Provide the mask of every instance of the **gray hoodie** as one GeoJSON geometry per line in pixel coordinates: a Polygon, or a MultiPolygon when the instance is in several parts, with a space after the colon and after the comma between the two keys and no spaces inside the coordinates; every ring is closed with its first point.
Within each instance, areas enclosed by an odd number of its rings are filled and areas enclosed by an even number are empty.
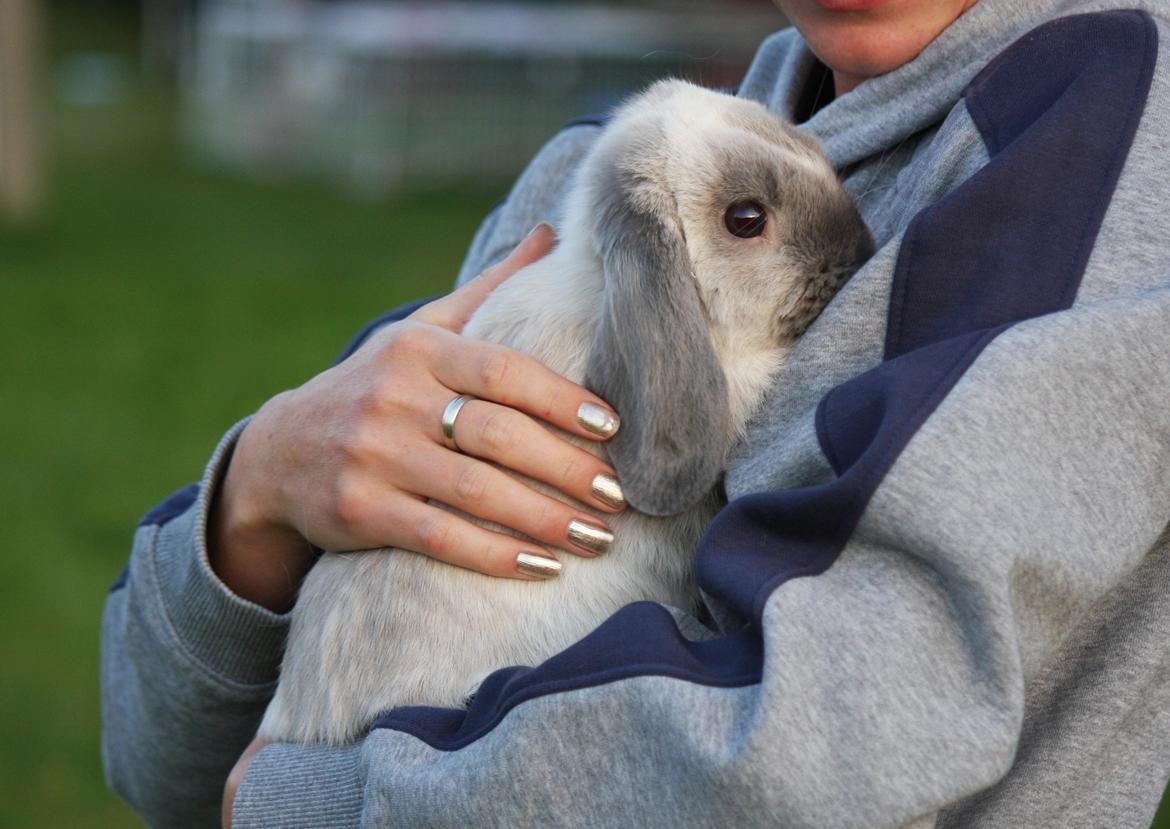
{"type": "MultiPolygon", "coordinates": [[[[543,665],[494,673],[467,710],[409,709],[386,713],[360,744],[342,748],[271,745],[256,757],[237,797],[235,826],[438,826],[1148,827],[1170,771],[1170,542],[1170,268],[1170,3],[1073,0],[981,0],[913,61],[817,110],[802,126],[819,139],[874,232],[880,249],[801,339],[725,482],[729,500],[696,553],[696,572],[714,627],[651,603],[629,605],[572,648],[543,665]]],[[[128,571],[110,593],[103,625],[103,756],[111,786],[154,826],[215,824],[223,778],[252,735],[272,691],[288,620],[234,597],[208,569],[204,537],[208,505],[240,425],[221,441],[202,480],[148,513],[137,533],[128,571]]],[[[596,137],[599,121],[567,127],[546,146],[478,232],[461,279],[499,258],[539,219],[557,219],[567,174],[596,137]]],[[[822,72],[801,38],[790,29],[766,40],[738,92],[792,119],[822,72]]]]}

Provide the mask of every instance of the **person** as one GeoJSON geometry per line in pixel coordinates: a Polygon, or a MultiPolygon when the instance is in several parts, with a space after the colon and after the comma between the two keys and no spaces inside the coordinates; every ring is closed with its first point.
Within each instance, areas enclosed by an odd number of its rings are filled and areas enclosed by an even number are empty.
{"type": "MultiPolygon", "coordinates": [[[[759,101],[817,137],[873,231],[879,249],[799,341],[725,480],[728,501],[694,558],[707,616],[703,621],[646,604],[627,607],[557,660],[495,674],[464,711],[420,708],[389,712],[354,746],[253,745],[223,798],[233,827],[547,825],[906,827],[1148,827],[1170,773],[1169,544],[1163,534],[1170,516],[1170,218],[1163,186],[1170,178],[1170,10],[1158,0],[776,0],[795,27],[766,39],[736,94],[759,101]]],[[[616,491],[611,467],[549,436],[537,420],[602,440],[619,424],[605,402],[518,354],[461,339],[460,325],[493,286],[555,243],[543,220],[556,220],[567,177],[601,126],[583,121],[554,136],[479,230],[452,295],[381,318],[359,337],[342,362],[268,404],[222,439],[201,481],[150,511],[137,532],[128,572],[109,597],[103,623],[103,757],[111,787],[153,825],[207,825],[217,818],[223,784],[271,697],[296,586],[313,561],[313,550],[400,546],[498,576],[520,578],[517,541],[428,508],[428,497],[519,530],[552,549],[571,550],[565,529],[576,513],[490,468],[488,460],[550,483],[584,504],[616,491]],[[458,394],[475,396],[458,417],[460,455],[445,447],[438,430],[442,407],[458,394]]]]}

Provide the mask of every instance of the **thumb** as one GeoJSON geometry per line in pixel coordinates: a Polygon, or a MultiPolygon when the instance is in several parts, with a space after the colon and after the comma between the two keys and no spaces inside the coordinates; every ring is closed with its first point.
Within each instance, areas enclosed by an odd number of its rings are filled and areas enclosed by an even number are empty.
{"type": "Polygon", "coordinates": [[[223,829],[230,829],[232,825],[232,813],[236,795],[250,764],[257,753],[273,741],[257,737],[252,742],[245,750],[230,773],[226,782],[221,814],[222,824],[223,829]]]}
{"type": "Polygon", "coordinates": [[[493,290],[516,272],[544,257],[555,247],[557,239],[554,229],[547,222],[541,222],[528,235],[505,259],[485,270],[479,275],[448,295],[424,306],[410,316],[414,319],[442,327],[458,333],[475,311],[493,290]]]}

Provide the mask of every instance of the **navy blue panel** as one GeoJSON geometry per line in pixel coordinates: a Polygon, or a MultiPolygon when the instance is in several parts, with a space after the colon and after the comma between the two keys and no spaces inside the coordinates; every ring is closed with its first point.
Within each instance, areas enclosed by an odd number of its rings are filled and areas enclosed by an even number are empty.
{"type": "Polygon", "coordinates": [[[421,307],[437,297],[425,298],[386,312],[365,324],[353,337],[336,360],[335,365],[345,360],[360,348],[369,338],[376,331],[385,325],[402,320],[421,307]]]}
{"type": "Polygon", "coordinates": [[[199,484],[193,483],[178,490],[145,514],[139,522],[139,526],[157,525],[161,526],[185,512],[197,499],[199,495],[199,484]]]}
{"type": "Polygon", "coordinates": [[[779,585],[792,578],[818,574],[830,567],[846,544],[871,497],[905,446],[988,343],[1016,321],[1069,307],[1147,96],[1155,53],[1151,20],[1144,14],[1125,12],[1068,18],[1044,26],[1006,51],[969,87],[967,101],[992,157],[985,169],[914,219],[899,253],[884,363],[832,390],[817,409],[817,433],[838,478],[822,486],[757,494],[734,501],[713,521],[696,554],[697,583],[749,621],[734,635],[700,643],[685,642],[668,613],[647,602],[626,607],[585,639],[536,668],[513,668],[495,673],[481,686],[467,712],[429,708],[401,709],[382,716],[374,726],[408,732],[443,750],[459,749],[491,730],[513,706],[529,698],[639,675],[665,675],[722,688],[759,682],[763,656],[760,627],[765,601],[779,585]]]}
{"type": "Polygon", "coordinates": [[[118,576],[110,586],[108,592],[113,593],[122,588],[129,582],[130,568],[128,564],[123,567],[118,576]]]}
{"type": "Polygon", "coordinates": [[[816,413],[816,427],[824,454],[839,476],[845,474],[884,436],[886,443],[883,451],[895,458],[908,438],[967,368],[984,345],[1004,328],[1000,326],[992,329],[978,330],[929,345],[887,361],[829,392],[821,402],[816,413]],[[908,405],[917,406],[917,410],[907,410],[908,405]]]}
{"type": "Polygon", "coordinates": [[[388,728],[408,732],[437,747],[447,750],[459,749],[487,733],[517,704],[536,697],[634,676],[652,675],[669,676],[727,688],[758,683],[762,648],[756,628],[747,628],[734,635],[718,640],[691,642],[682,637],[669,613],[657,603],[637,602],[620,610],[587,638],[535,668],[514,667],[494,672],[478,689],[467,711],[435,708],[401,708],[385,714],[374,723],[373,728],[388,728]]]}
{"type": "Polygon", "coordinates": [[[995,161],[965,182],[956,197],[944,199],[922,213],[907,231],[894,278],[886,343],[887,358],[966,331],[1027,318],[1070,306],[1141,115],[1153,73],[1158,35],[1152,20],[1142,12],[1123,11],[1070,17],[1033,31],[996,60],[973,81],[966,94],[967,107],[995,161]]]}
{"type": "Polygon", "coordinates": [[[697,567],[704,590],[739,608],[751,608],[752,618],[760,618],[765,601],[774,589],[791,578],[820,574],[832,564],[848,540],[878,484],[914,434],[983,349],[1004,327],[998,327],[948,339],[892,360],[835,389],[823,401],[817,412],[817,428],[827,457],[842,471],[832,484],[773,493],[761,493],[736,500],[717,516],[700,550],[697,567]]]}

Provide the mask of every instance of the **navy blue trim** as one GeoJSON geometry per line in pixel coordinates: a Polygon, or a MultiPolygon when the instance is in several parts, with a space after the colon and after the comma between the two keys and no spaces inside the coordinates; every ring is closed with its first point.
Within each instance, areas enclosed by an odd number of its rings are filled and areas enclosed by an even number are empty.
{"type": "Polygon", "coordinates": [[[200,487],[196,482],[177,490],[143,516],[139,523],[139,527],[154,525],[161,526],[182,514],[198,499],[200,487]]]}
{"type": "MultiPolygon", "coordinates": [[[[1071,307],[1148,96],[1156,55],[1156,28],[1147,14],[1127,11],[1068,17],[1042,27],[1021,39],[981,72],[965,93],[965,101],[990,156],[990,162],[955,190],[916,216],[906,231],[893,276],[884,363],[832,390],[817,407],[816,427],[821,446],[839,479],[813,496],[823,512],[806,526],[794,515],[747,513],[739,534],[765,533],[769,521],[792,521],[801,541],[787,568],[792,575],[820,573],[832,564],[872,494],[902,449],[989,342],[1013,323],[1071,307]]],[[[725,594],[744,597],[743,577],[758,570],[745,563],[738,582],[724,570],[714,574],[725,594]]],[[[755,611],[786,576],[782,573],[756,586],[755,611]]]]}
{"type": "Polygon", "coordinates": [[[817,432],[826,455],[839,475],[831,484],[781,493],[763,493],[736,500],[718,516],[718,523],[729,523],[721,542],[730,549],[741,551],[720,560],[711,559],[703,583],[708,592],[750,607],[758,619],[769,596],[782,583],[793,578],[819,574],[833,564],[853,532],[872,495],[905,446],[988,343],[1009,326],[1005,325],[945,340],[888,361],[832,390],[821,402],[816,415],[817,432]],[[783,543],[783,555],[778,557],[777,545],[783,543]]]}
{"type": "Polygon", "coordinates": [[[383,313],[367,323],[354,335],[333,364],[339,364],[356,352],[376,331],[385,325],[402,320],[421,307],[438,297],[430,297],[421,300],[415,301],[383,313]]]}
{"type": "Polygon", "coordinates": [[[741,687],[759,682],[761,644],[756,628],[746,628],[734,635],[717,640],[687,641],[678,631],[670,614],[657,603],[636,602],[621,609],[583,641],[534,668],[514,667],[493,672],[477,690],[467,710],[418,707],[397,709],[379,717],[371,728],[390,728],[410,733],[439,749],[456,751],[490,732],[514,706],[537,697],[637,676],[667,676],[720,687],[741,687]]]}
{"type": "Polygon", "coordinates": [[[1022,39],[986,69],[967,91],[967,104],[993,158],[983,170],[913,220],[899,252],[884,363],[832,390],[817,409],[817,433],[838,477],[822,486],[756,494],[732,502],[713,522],[695,555],[698,585],[750,621],[738,633],[705,642],[686,642],[668,612],[648,602],[629,605],[584,639],[536,668],[512,668],[494,673],[477,692],[467,711],[426,708],[399,709],[380,717],[373,727],[406,731],[442,751],[462,748],[490,731],[515,706],[528,699],[640,675],[670,676],[709,686],[730,687],[759,683],[763,667],[762,616],[767,598],[786,580],[822,572],[835,562],[883,478],[906,445],[989,342],[1017,321],[1070,306],[1147,94],[1154,61],[1152,20],[1143,14],[1124,12],[1061,19],[1022,39]]]}
{"type": "MultiPolygon", "coordinates": [[[[194,483],[181,488],[173,493],[145,514],[138,523],[138,527],[155,526],[161,527],[186,512],[199,498],[200,484],[194,483]]],[[[129,580],[130,567],[127,563],[109,588],[110,594],[126,586],[129,580]]]]}
{"type": "MultiPolygon", "coordinates": [[[[173,493],[143,516],[137,526],[162,526],[187,511],[200,495],[200,484],[194,483],[182,488],[173,493]]],[[[336,362],[340,362],[348,357],[364,343],[372,333],[383,325],[404,318],[431,299],[424,299],[387,312],[366,324],[352,339],[336,362]]],[[[110,587],[110,593],[118,590],[127,583],[129,576],[128,565],[110,587]]]]}
{"type": "Polygon", "coordinates": [[[988,66],[972,83],[965,94],[967,108],[995,161],[963,183],[956,198],[945,198],[923,212],[907,229],[893,283],[885,352],[886,359],[966,331],[1026,319],[1071,305],[1142,113],[1153,73],[1157,38],[1154,22],[1144,12],[1122,11],[1068,17],[1033,31],[988,66]],[[964,266],[954,275],[955,261],[964,266]]]}
{"type": "Polygon", "coordinates": [[[490,217],[508,202],[508,196],[506,193],[489,209],[484,221],[486,222],[488,217],[490,217]]]}
{"type": "Polygon", "coordinates": [[[107,592],[111,594],[125,587],[129,583],[130,569],[129,563],[123,566],[118,576],[110,586],[107,592]]]}

